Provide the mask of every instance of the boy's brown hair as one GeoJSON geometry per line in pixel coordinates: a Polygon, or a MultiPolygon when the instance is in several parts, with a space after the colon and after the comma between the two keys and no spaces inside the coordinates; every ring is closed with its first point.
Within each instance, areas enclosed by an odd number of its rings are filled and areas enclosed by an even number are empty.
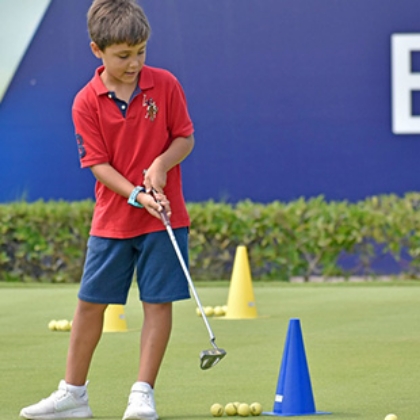
{"type": "Polygon", "coordinates": [[[137,4],[135,0],[94,0],[87,14],[88,31],[91,39],[103,52],[109,45],[125,43],[131,46],[136,45],[148,40],[150,33],[150,26],[147,18],[141,7],[137,4]]]}

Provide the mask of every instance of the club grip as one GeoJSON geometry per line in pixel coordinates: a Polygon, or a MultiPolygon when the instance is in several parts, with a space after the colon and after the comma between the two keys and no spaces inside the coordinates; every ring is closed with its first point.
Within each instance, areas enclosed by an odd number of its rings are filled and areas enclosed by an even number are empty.
{"type": "Polygon", "coordinates": [[[160,211],[160,216],[164,225],[166,226],[170,226],[170,221],[165,209],[163,207],[161,213],[160,211]]]}
{"type": "MultiPolygon", "coordinates": [[[[166,211],[162,205],[162,211],[160,212],[160,216],[162,221],[165,226],[166,227],[170,226],[170,221],[166,211]]],[[[152,189],[152,191],[151,191],[154,198],[157,203],[161,203],[156,198],[156,190],[152,189]]]]}

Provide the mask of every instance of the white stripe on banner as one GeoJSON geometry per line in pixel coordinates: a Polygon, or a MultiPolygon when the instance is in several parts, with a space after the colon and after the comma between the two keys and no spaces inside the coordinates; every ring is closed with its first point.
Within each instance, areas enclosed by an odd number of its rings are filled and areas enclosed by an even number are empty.
{"type": "Polygon", "coordinates": [[[0,0],[0,39],[3,40],[0,44],[0,102],[1,102],[11,82],[28,47],[36,32],[41,21],[52,0],[0,0]]]}

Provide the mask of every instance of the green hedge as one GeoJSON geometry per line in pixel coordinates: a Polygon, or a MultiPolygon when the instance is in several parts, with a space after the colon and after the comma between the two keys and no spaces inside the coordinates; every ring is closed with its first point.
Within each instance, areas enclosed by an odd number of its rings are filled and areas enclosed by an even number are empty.
{"type": "MultiPolygon", "coordinates": [[[[192,222],[190,241],[190,263],[192,278],[197,279],[230,279],[236,247],[241,244],[247,246],[253,278],[287,280],[294,276],[302,276],[306,279],[313,275],[330,276],[358,274],[375,275],[374,261],[384,255],[391,256],[399,266],[401,274],[410,277],[417,277],[420,273],[420,193],[410,193],[402,197],[391,195],[375,196],[356,203],[341,201],[327,201],[322,197],[297,200],[287,203],[277,201],[267,204],[243,201],[233,205],[211,201],[200,203],[189,203],[188,208],[192,222]],[[343,267],[343,260],[350,257],[353,262],[351,267],[343,267]]],[[[28,203],[22,202],[0,205],[0,281],[78,282],[81,275],[94,202],[88,200],[79,202],[56,201],[28,203]]]]}
{"type": "Polygon", "coordinates": [[[64,201],[54,202],[45,202],[40,201],[33,203],[19,202],[0,206],[0,281],[23,281],[76,282],[80,280],[86,247],[86,239],[88,235],[93,206],[92,201],[86,201],[69,203],[64,201]]]}
{"type": "Polygon", "coordinates": [[[398,264],[402,274],[411,277],[416,277],[420,272],[420,194],[410,193],[401,198],[394,195],[376,196],[357,203],[349,203],[345,201],[327,202],[322,196],[307,200],[301,199],[288,203],[275,202],[264,205],[247,201],[239,203],[233,207],[226,204],[206,203],[204,209],[202,204],[191,204],[189,208],[194,224],[191,240],[192,267],[204,278],[206,269],[218,277],[225,277],[229,275],[236,245],[242,244],[247,246],[253,275],[259,278],[268,278],[288,280],[293,276],[302,276],[306,279],[313,275],[332,276],[348,276],[354,274],[375,275],[374,264],[382,255],[390,255],[398,264]],[[353,266],[345,270],[341,263],[344,256],[353,256],[353,266]]]}

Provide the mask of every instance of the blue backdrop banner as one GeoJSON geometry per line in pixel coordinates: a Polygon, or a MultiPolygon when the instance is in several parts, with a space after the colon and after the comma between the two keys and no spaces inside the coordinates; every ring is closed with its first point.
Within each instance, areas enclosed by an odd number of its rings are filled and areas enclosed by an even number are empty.
{"type": "MultiPolygon", "coordinates": [[[[168,69],[176,75],[184,87],[195,127],[196,147],[193,153],[183,164],[185,197],[189,202],[211,199],[233,202],[247,198],[262,202],[323,195],[328,199],[359,200],[371,195],[387,193],[401,194],[419,189],[418,162],[420,151],[420,3],[416,0],[312,0],[142,0],[142,4],[151,22],[152,34],[148,47],[147,64],[168,69]]],[[[43,7],[39,26],[34,26],[33,35],[18,66],[12,67],[13,75],[0,104],[0,203],[25,198],[31,201],[41,198],[77,200],[93,196],[93,177],[89,170],[80,170],[71,115],[71,106],[75,94],[92,76],[99,63],[91,54],[85,16],[91,0],[43,0],[43,7]]]]}

